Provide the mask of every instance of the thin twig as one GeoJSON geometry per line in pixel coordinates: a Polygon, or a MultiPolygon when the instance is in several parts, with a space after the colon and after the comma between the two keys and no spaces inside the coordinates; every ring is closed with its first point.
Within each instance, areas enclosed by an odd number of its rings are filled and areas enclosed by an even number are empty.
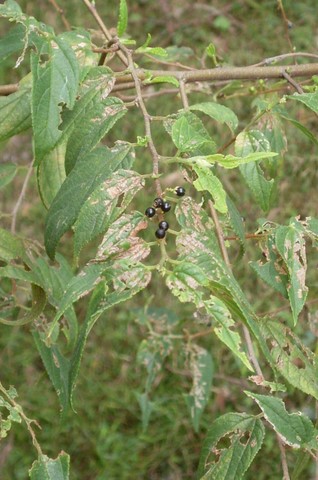
{"type": "MultiPolygon", "coordinates": [[[[141,87],[141,83],[136,70],[133,59],[131,51],[123,45],[119,43],[120,51],[126,55],[128,66],[130,70],[135,86],[138,104],[141,110],[144,119],[145,131],[147,137],[149,150],[150,150],[153,162],[153,174],[155,177],[159,175],[159,155],[154,144],[152,136],[151,127],[151,118],[147,110],[143,97],[141,87]]],[[[157,177],[155,181],[157,195],[161,198],[162,192],[161,183],[157,177]]]]}
{"type": "Polygon", "coordinates": [[[185,87],[185,83],[184,80],[180,80],[179,83],[179,88],[180,94],[184,109],[188,109],[189,108],[189,104],[185,87]]]}
{"type": "MultiPolygon", "coordinates": [[[[113,37],[100,16],[97,11],[94,4],[93,4],[88,0],[83,0],[84,3],[87,7],[99,26],[102,32],[108,41],[112,41],[113,37]]],[[[128,64],[127,60],[125,56],[121,51],[117,51],[116,53],[124,65],[127,66],[128,64]]]]}
{"type": "Polygon", "coordinates": [[[253,67],[257,67],[260,66],[269,65],[276,62],[290,58],[305,57],[318,59],[318,55],[316,54],[305,52],[292,52],[288,53],[282,54],[276,56],[270,57],[269,57],[258,63],[249,66],[253,67]]]}
{"type": "Polygon", "coordinates": [[[285,10],[283,4],[283,0],[277,0],[278,6],[279,10],[280,8],[281,13],[284,23],[285,31],[285,35],[290,48],[290,51],[293,52],[293,46],[290,38],[289,31],[289,30],[292,26],[292,22],[290,22],[286,15],[285,10]]]}
{"type": "Polygon", "coordinates": [[[12,211],[11,231],[14,235],[16,228],[16,221],[17,215],[24,197],[28,184],[30,178],[32,173],[33,166],[33,162],[32,161],[29,167],[25,178],[22,187],[20,194],[16,203],[12,211]]]}
{"type": "Polygon", "coordinates": [[[277,433],[276,435],[277,439],[280,450],[281,456],[281,460],[283,472],[283,480],[290,480],[289,472],[288,467],[287,461],[285,448],[281,439],[277,433]]]}
{"type": "Polygon", "coordinates": [[[300,94],[304,93],[304,92],[300,85],[285,71],[284,70],[282,74],[285,79],[294,87],[296,91],[300,94]]]}
{"type": "Polygon", "coordinates": [[[71,26],[67,19],[66,18],[64,14],[64,10],[59,6],[55,0],[49,0],[49,1],[53,6],[58,13],[60,14],[61,18],[62,21],[65,27],[68,31],[71,30],[71,26]]]}
{"type": "Polygon", "coordinates": [[[29,419],[25,414],[21,406],[22,405],[17,404],[10,396],[7,391],[0,382],[0,390],[4,396],[5,396],[8,401],[16,410],[19,414],[20,416],[26,424],[28,430],[31,436],[33,444],[37,451],[39,456],[42,456],[43,454],[42,450],[36,438],[36,436],[31,424],[34,423],[40,428],[41,428],[38,423],[34,420],[29,419]]]}

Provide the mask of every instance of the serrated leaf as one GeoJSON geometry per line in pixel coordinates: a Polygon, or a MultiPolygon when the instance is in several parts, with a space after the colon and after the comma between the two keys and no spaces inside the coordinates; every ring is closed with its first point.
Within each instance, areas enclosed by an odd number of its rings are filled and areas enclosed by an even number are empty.
{"type": "Polygon", "coordinates": [[[4,62],[8,56],[23,49],[24,43],[25,29],[23,25],[16,25],[10,29],[9,32],[0,39],[0,64],[4,62]]]}
{"type": "Polygon", "coordinates": [[[289,328],[281,324],[276,320],[265,319],[260,325],[262,334],[270,345],[270,352],[276,368],[281,375],[292,385],[307,394],[312,396],[318,400],[318,391],[317,368],[316,359],[313,353],[308,349],[304,345],[293,333],[289,328]]]}
{"type": "Polygon", "coordinates": [[[299,313],[301,312],[307,298],[308,288],[305,284],[306,272],[307,267],[305,242],[302,231],[297,226],[297,222],[291,222],[290,226],[280,226],[276,229],[275,236],[275,243],[278,251],[285,263],[289,276],[286,288],[292,311],[294,323],[296,325],[299,313]]]}
{"type": "Polygon", "coordinates": [[[15,176],[17,172],[17,167],[15,164],[11,163],[4,163],[0,164],[0,189],[4,187],[12,181],[15,176]]]}
{"type": "Polygon", "coordinates": [[[193,183],[194,187],[199,191],[208,191],[211,195],[214,201],[214,205],[217,210],[222,213],[227,213],[226,193],[221,182],[212,172],[210,168],[195,166],[194,164],[193,169],[196,173],[198,177],[193,183]]]}
{"type": "Polygon", "coordinates": [[[227,413],[214,421],[204,441],[201,452],[197,479],[206,480],[241,480],[261,447],[265,433],[264,427],[261,421],[256,417],[245,414],[227,413]],[[224,438],[228,439],[230,446],[225,448],[217,445],[224,438]]]}
{"type": "Polygon", "coordinates": [[[256,401],[258,405],[263,412],[266,419],[272,426],[286,444],[294,448],[313,448],[312,442],[317,449],[318,444],[316,439],[318,432],[309,418],[301,412],[293,413],[289,414],[286,410],[284,402],[279,398],[263,395],[256,394],[246,391],[245,394],[256,401]]]}
{"type": "Polygon", "coordinates": [[[235,323],[226,305],[219,299],[211,295],[209,299],[204,301],[204,306],[207,312],[214,320],[216,324],[214,327],[214,332],[217,336],[249,370],[254,371],[246,354],[242,348],[242,341],[238,331],[234,331],[235,323]]]}
{"type": "Polygon", "coordinates": [[[128,170],[119,170],[106,180],[94,190],[81,209],[77,220],[74,226],[75,235],[74,238],[74,253],[77,258],[84,245],[93,239],[99,234],[104,232],[110,224],[116,220],[127,207],[135,195],[144,186],[144,179],[136,173],[128,170]],[[118,206],[119,197],[123,198],[118,206]]]}
{"type": "Polygon", "coordinates": [[[318,91],[311,93],[302,93],[304,94],[294,93],[296,94],[286,96],[286,98],[297,101],[302,103],[315,112],[318,113],[318,91]]]}
{"type": "Polygon", "coordinates": [[[119,9],[119,15],[117,27],[117,33],[120,38],[125,32],[127,28],[128,18],[128,10],[126,0],[120,0],[119,9]]]}
{"type": "Polygon", "coordinates": [[[56,459],[51,459],[45,455],[40,456],[38,460],[34,462],[29,472],[30,480],[69,480],[70,459],[69,455],[62,451],[56,459]]]}
{"type": "Polygon", "coordinates": [[[211,392],[211,388],[214,371],[214,367],[212,357],[208,351],[197,345],[192,345],[190,352],[190,366],[193,382],[190,393],[185,396],[190,413],[195,432],[197,432],[199,428],[199,424],[201,416],[206,406],[211,392]]]}
{"type": "Polygon", "coordinates": [[[238,119],[236,115],[232,110],[225,106],[214,102],[205,102],[203,103],[195,104],[190,106],[188,109],[198,111],[204,113],[218,122],[225,123],[229,127],[232,132],[237,129],[238,123],[238,119]]]}
{"type": "MultiPolygon", "coordinates": [[[[251,163],[240,166],[240,171],[255,199],[262,209],[266,212],[270,209],[275,194],[276,184],[274,180],[275,179],[267,180],[264,175],[258,163],[251,163]]],[[[235,144],[235,153],[239,156],[244,157],[254,152],[270,152],[271,149],[270,142],[262,132],[256,130],[247,132],[242,132],[237,136],[235,144]]]]}
{"type": "Polygon", "coordinates": [[[26,130],[31,127],[31,87],[26,85],[18,90],[18,91],[7,96],[0,97],[0,141],[3,141],[26,130]]]}
{"type": "Polygon", "coordinates": [[[130,168],[134,158],[132,153],[132,149],[129,144],[119,143],[111,149],[104,147],[97,148],[76,164],[71,172],[62,185],[58,193],[54,199],[47,214],[45,232],[45,243],[46,249],[50,258],[54,258],[56,247],[63,234],[74,224],[83,205],[91,193],[110,176],[112,172],[120,168],[130,168]]]}
{"type": "Polygon", "coordinates": [[[44,156],[53,148],[60,138],[62,133],[59,129],[61,121],[61,104],[65,104],[70,110],[74,105],[78,88],[79,74],[79,68],[75,54],[71,47],[59,37],[55,37],[51,41],[46,43],[42,48],[38,54],[31,52],[31,69],[33,78],[32,97],[32,115],[34,150],[35,161],[37,165],[42,161],[44,156]],[[43,55],[48,56],[48,60],[43,62],[43,55]]]}
{"type": "Polygon", "coordinates": [[[201,121],[197,116],[190,112],[181,115],[173,124],[171,129],[171,133],[172,139],[174,143],[180,152],[185,152],[192,151],[207,142],[211,142],[215,145],[209,134],[201,121]]]}

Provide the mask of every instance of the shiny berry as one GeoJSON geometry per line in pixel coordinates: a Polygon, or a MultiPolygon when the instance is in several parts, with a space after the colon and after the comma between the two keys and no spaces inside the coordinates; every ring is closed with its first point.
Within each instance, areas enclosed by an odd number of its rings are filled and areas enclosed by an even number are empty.
{"type": "Polygon", "coordinates": [[[145,214],[148,218],[152,218],[156,213],[156,210],[152,207],[150,207],[146,209],[145,214]]]}
{"type": "Polygon", "coordinates": [[[163,206],[162,204],[161,208],[163,212],[168,212],[171,208],[171,206],[169,202],[163,202],[163,206]]]}
{"type": "Polygon", "coordinates": [[[163,239],[165,236],[166,232],[167,231],[162,228],[158,228],[155,233],[156,237],[159,239],[163,239]]]}
{"type": "Polygon", "coordinates": [[[159,197],[155,199],[153,203],[153,206],[156,208],[161,208],[163,206],[164,202],[165,201],[161,198],[159,197]]]}
{"type": "Polygon", "coordinates": [[[165,231],[169,229],[169,223],[166,221],[164,220],[160,222],[159,225],[159,229],[161,229],[165,230],[165,231]]]}
{"type": "Polygon", "coordinates": [[[185,189],[182,187],[178,186],[177,188],[176,186],[175,192],[177,196],[181,197],[185,195],[185,189]]]}

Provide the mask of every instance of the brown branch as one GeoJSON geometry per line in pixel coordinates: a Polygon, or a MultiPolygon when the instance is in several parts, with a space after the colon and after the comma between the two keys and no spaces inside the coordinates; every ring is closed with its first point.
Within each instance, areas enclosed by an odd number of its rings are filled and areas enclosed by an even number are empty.
{"type": "Polygon", "coordinates": [[[289,31],[289,30],[292,26],[292,22],[287,18],[283,4],[283,1],[281,0],[277,0],[278,6],[279,10],[280,8],[281,13],[284,23],[285,31],[285,35],[290,48],[291,52],[293,51],[293,46],[290,38],[289,31]]]}
{"type": "MultiPolygon", "coordinates": [[[[83,0],[84,3],[96,21],[100,28],[102,32],[108,41],[112,41],[113,40],[113,36],[112,35],[104,23],[97,11],[94,4],[93,4],[88,0],[83,0]]],[[[124,65],[126,66],[128,65],[127,60],[125,56],[121,51],[117,51],[116,53],[124,65]]]]}
{"type": "Polygon", "coordinates": [[[64,11],[58,4],[55,0],[49,0],[49,1],[53,6],[58,13],[60,14],[61,18],[62,21],[65,27],[68,31],[71,30],[71,26],[70,24],[66,18],[64,14],[64,11]]]}
{"type": "Polygon", "coordinates": [[[299,94],[303,94],[304,92],[300,85],[294,80],[293,79],[285,70],[283,73],[283,77],[292,85],[299,94]]]}
{"type": "Polygon", "coordinates": [[[288,53],[282,54],[276,56],[270,57],[267,58],[260,62],[256,64],[251,65],[251,66],[256,67],[260,66],[269,65],[276,62],[290,58],[302,57],[313,58],[318,59],[318,55],[316,54],[304,52],[292,52],[288,53]]]}

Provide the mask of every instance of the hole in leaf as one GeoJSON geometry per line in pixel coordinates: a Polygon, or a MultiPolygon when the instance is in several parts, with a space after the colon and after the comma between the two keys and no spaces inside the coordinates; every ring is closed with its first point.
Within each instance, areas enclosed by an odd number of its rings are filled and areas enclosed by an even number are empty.
{"type": "Polygon", "coordinates": [[[305,369],[306,366],[304,362],[301,358],[297,357],[292,360],[292,363],[300,369],[305,369]]]}
{"type": "Polygon", "coordinates": [[[251,432],[247,431],[240,437],[240,439],[239,440],[242,445],[245,446],[249,443],[251,434],[251,432]]]}

